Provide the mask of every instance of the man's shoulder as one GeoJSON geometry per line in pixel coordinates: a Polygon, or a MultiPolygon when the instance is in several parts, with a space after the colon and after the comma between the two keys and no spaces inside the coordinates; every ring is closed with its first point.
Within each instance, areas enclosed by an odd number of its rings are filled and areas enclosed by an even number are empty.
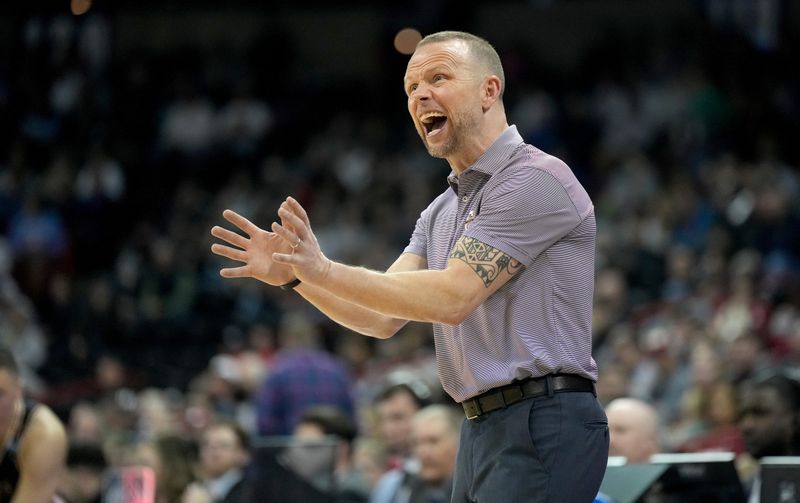
{"type": "Polygon", "coordinates": [[[566,174],[574,176],[571,168],[566,162],[557,156],[544,151],[530,144],[523,143],[514,151],[507,162],[505,171],[518,174],[536,172],[537,170],[547,172],[552,174],[558,178],[566,174]]]}
{"type": "Polygon", "coordinates": [[[64,424],[50,407],[44,404],[38,403],[32,411],[28,426],[24,434],[32,433],[36,435],[39,440],[44,439],[58,440],[64,438],[66,434],[64,424]]]}
{"type": "MultiPolygon", "coordinates": [[[[544,190],[549,186],[551,191],[561,186],[568,197],[579,210],[582,218],[588,216],[592,211],[593,206],[590,197],[575,173],[565,161],[530,144],[522,144],[509,160],[505,168],[493,182],[499,185],[505,182],[520,187],[527,186],[544,190]]],[[[523,197],[531,197],[526,192],[523,197]]]]}

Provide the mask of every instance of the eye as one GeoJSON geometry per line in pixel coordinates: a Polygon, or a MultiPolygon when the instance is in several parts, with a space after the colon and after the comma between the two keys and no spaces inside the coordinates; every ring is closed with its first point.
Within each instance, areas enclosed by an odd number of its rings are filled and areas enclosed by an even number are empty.
{"type": "Polygon", "coordinates": [[[409,94],[413,93],[417,88],[417,84],[413,84],[409,86],[407,92],[409,94]]]}
{"type": "Polygon", "coordinates": [[[433,79],[434,82],[437,82],[445,80],[447,78],[442,74],[436,74],[433,79]]]}

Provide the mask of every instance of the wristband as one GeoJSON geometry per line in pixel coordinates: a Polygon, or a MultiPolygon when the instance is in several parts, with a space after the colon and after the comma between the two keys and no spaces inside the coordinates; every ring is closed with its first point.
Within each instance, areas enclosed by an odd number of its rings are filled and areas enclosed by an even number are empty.
{"type": "Polygon", "coordinates": [[[287,283],[279,286],[282,290],[284,290],[288,291],[292,290],[301,283],[301,279],[295,278],[294,280],[287,283]]]}

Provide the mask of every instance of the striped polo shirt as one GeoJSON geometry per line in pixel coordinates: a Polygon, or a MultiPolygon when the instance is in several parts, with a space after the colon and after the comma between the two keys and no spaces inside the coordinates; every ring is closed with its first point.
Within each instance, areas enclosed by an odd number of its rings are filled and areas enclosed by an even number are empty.
{"type": "Polygon", "coordinates": [[[406,252],[426,257],[429,269],[445,269],[455,243],[464,234],[500,250],[523,264],[524,268],[458,325],[433,324],[438,371],[444,390],[458,402],[514,380],[554,373],[571,373],[597,380],[597,366],[591,355],[591,321],[594,283],[595,221],[593,205],[587,193],[564,162],[524,142],[514,126],[510,126],[474,164],[457,176],[452,173],[448,179],[450,186],[421,213],[406,252]]]}

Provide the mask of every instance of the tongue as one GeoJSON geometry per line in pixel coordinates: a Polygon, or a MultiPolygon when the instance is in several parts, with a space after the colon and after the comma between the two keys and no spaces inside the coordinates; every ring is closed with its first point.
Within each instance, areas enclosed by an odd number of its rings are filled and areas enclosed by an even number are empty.
{"type": "Polygon", "coordinates": [[[435,120],[431,123],[430,129],[428,133],[428,136],[432,135],[436,133],[443,128],[447,120],[447,119],[443,117],[435,120]]]}

